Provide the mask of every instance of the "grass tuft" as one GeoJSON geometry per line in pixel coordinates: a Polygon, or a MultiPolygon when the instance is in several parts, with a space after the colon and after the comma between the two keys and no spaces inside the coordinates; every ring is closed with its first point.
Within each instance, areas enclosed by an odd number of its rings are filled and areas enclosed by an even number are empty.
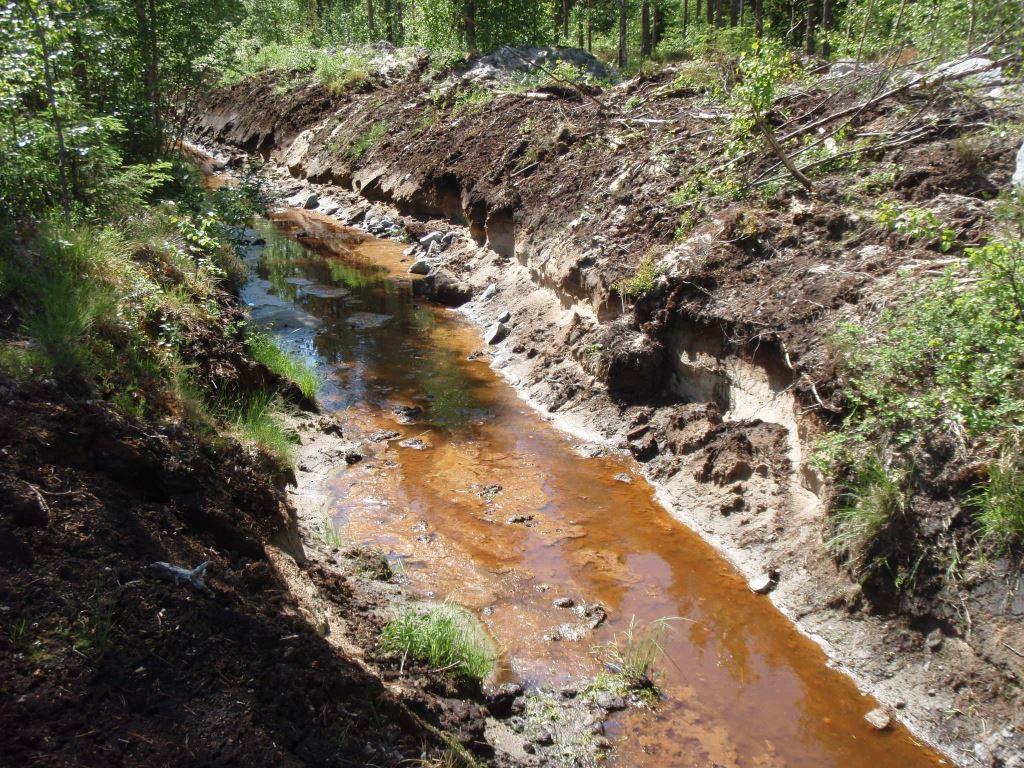
{"type": "Polygon", "coordinates": [[[1019,444],[1015,444],[1012,448],[1006,449],[989,470],[988,482],[973,493],[970,500],[978,510],[976,516],[979,533],[983,540],[995,546],[999,551],[1007,552],[1024,544],[1024,472],[1019,444]]]}
{"type": "Polygon", "coordinates": [[[597,677],[591,690],[609,690],[621,694],[634,693],[652,702],[657,699],[660,690],[657,681],[656,662],[665,655],[663,643],[671,622],[678,618],[664,617],[642,625],[633,616],[626,631],[616,634],[611,641],[595,646],[593,652],[601,660],[607,671],[597,677]]]}
{"type": "Polygon", "coordinates": [[[446,670],[461,678],[480,681],[494,668],[496,657],[494,646],[477,620],[465,610],[450,604],[431,607],[425,611],[411,609],[388,623],[382,633],[380,647],[382,651],[401,655],[403,666],[407,658],[425,662],[437,671],[446,670]]]}
{"type": "Polygon", "coordinates": [[[843,497],[843,503],[833,515],[834,533],[825,544],[833,553],[848,552],[862,564],[868,549],[889,522],[897,515],[905,512],[909,501],[906,483],[900,473],[888,470],[877,456],[871,456],[858,466],[858,472],[851,481],[849,490],[843,497]]]}
{"type": "Polygon", "coordinates": [[[376,145],[388,130],[388,124],[386,120],[381,120],[373,123],[370,128],[358,137],[349,145],[345,151],[346,156],[353,160],[357,160],[361,158],[372,148],[376,145]]]}
{"type": "Polygon", "coordinates": [[[631,298],[639,298],[651,292],[663,270],[655,261],[654,256],[649,254],[642,259],[632,277],[621,280],[615,284],[615,288],[621,296],[631,298]]]}
{"type": "Polygon", "coordinates": [[[326,546],[339,549],[347,545],[347,542],[343,536],[337,523],[332,517],[325,515],[318,530],[317,535],[326,546]]]}
{"type": "Polygon", "coordinates": [[[254,332],[247,338],[247,344],[250,354],[254,360],[264,365],[270,370],[297,385],[304,396],[310,400],[315,400],[322,385],[322,378],[319,372],[301,357],[282,348],[269,336],[260,332],[254,332]]]}
{"type": "Polygon", "coordinates": [[[285,428],[280,415],[279,402],[275,396],[267,393],[259,393],[235,405],[233,409],[235,431],[240,441],[266,454],[281,467],[293,467],[295,463],[295,437],[285,428]]]}

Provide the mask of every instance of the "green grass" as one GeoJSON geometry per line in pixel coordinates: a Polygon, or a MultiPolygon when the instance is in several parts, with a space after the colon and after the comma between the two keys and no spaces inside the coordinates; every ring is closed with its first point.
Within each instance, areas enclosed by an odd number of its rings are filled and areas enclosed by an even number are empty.
{"type": "Polygon", "coordinates": [[[999,552],[1007,552],[1024,545],[1024,475],[1019,440],[1015,440],[1013,445],[1004,451],[997,461],[990,466],[988,482],[977,488],[971,497],[972,506],[978,511],[976,515],[979,532],[983,539],[996,547],[999,552]]]}
{"type": "Polygon", "coordinates": [[[654,256],[649,254],[643,258],[637,267],[632,277],[621,280],[615,284],[615,288],[621,296],[631,298],[639,298],[652,291],[658,278],[664,270],[655,262],[654,256]]]}
{"type": "Polygon", "coordinates": [[[446,604],[422,610],[411,609],[386,624],[381,637],[380,647],[383,652],[401,655],[403,664],[406,659],[413,659],[426,663],[435,670],[449,671],[457,677],[480,681],[494,668],[497,655],[492,643],[475,617],[457,606],[446,604]]]}
{"type": "Polygon", "coordinates": [[[895,516],[906,513],[909,499],[905,482],[898,472],[886,468],[877,456],[870,456],[859,465],[857,474],[850,483],[850,488],[843,496],[841,504],[832,516],[833,533],[826,543],[827,547],[834,552],[847,552],[862,564],[868,549],[885,527],[895,516]]]}
{"type": "Polygon", "coordinates": [[[656,663],[665,656],[663,642],[670,629],[670,622],[678,619],[666,617],[643,624],[632,617],[626,630],[616,634],[611,641],[595,646],[593,652],[603,664],[606,671],[599,675],[589,689],[591,693],[601,690],[608,690],[622,695],[634,693],[651,702],[656,700],[659,692],[656,663]]]}
{"type": "Polygon", "coordinates": [[[355,160],[361,159],[366,153],[378,143],[388,130],[388,122],[385,120],[380,120],[373,123],[368,130],[355,139],[347,148],[345,153],[350,159],[355,160]]]}
{"type": "Polygon", "coordinates": [[[58,229],[44,232],[34,243],[33,252],[16,278],[15,291],[20,298],[19,309],[22,319],[22,331],[30,340],[36,361],[44,370],[40,371],[64,381],[85,382],[97,373],[99,365],[91,339],[94,328],[103,321],[109,324],[114,321],[117,309],[116,297],[110,282],[113,273],[112,264],[127,257],[126,244],[117,232],[85,227],[77,230],[58,229]]]}
{"type": "Polygon", "coordinates": [[[250,354],[254,360],[264,365],[270,370],[298,386],[304,396],[310,400],[315,400],[323,383],[320,373],[301,357],[282,348],[269,336],[261,332],[252,332],[247,339],[247,346],[250,354]]]}
{"type": "Polygon", "coordinates": [[[243,51],[239,69],[231,79],[237,80],[241,76],[275,70],[291,75],[307,75],[325,86],[335,95],[357,88],[371,79],[370,64],[367,58],[352,51],[337,51],[333,53],[304,44],[285,44],[271,43],[250,51],[243,51]]]}
{"type": "Polygon", "coordinates": [[[282,467],[293,467],[295,463],[295,448],[296,438],[286,428],[281,417],[280,404],[274,395],[267,393],[258,393],[233,406],[233,422],[235,433],[241,442],[264,453],[282,467]]]}
{"type": "Polygon", "coordinates": [[[333,548],[340,548],[345,547],[348,543],[342,535],[339,527],[336,521],[330,516],[325,516],[322,521],[317,533],[318,538],[327,546],[333,548]]]}

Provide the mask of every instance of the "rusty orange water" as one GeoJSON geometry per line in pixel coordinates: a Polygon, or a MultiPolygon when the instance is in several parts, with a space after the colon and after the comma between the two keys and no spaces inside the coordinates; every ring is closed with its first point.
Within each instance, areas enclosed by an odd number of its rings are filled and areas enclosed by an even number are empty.
{"type": "Polygon", "coordinates": [[[413,302],[400,246],[336,229],[321,217],[292,211],[264,231],[268,242],[247,295],[257,316],[282,339],[319,362],[327,373],[326,405],[365,431],[394,430],[401,438],[380,443],[367,459],[351,468],[339,467],[333,481],[333,511],[346,538],[381,546],[419,591],[465,605],[481,618],[502,648],[503,674],[529,682],[567,682],[598,671],[592,648],[626,629],[630,621],[674,617],[660,665],[664,699],[653,712],[635,711],[622,716],[608,728],[618,747],[612,763],[625,766],[912,768],[945,764],[901,728],[876,733],[862,718],[876,703],[829,666],[821,649],[796,631],[765,597],[757,597],[713,549],[659,506],[633,462],[619,456],[583,458],[568,438],[530,409],[481,359],[466,359],[483,347],[478,331],[451,313],[413,302]],[[560,596],[603,605],[609,620],[580,639],[550,640],[552,634],[572,636],[581,619],[551,602],[560,596]],[[398,424],[395,406],[419,406],[424,413],[411,424],[398,424]],[[352,327],[354,313],[390,316],[378,327],[352,327]],[[399,447],[405,437],[423,440],[425,450],[399,447]],[[628,473],[630,484],[614,478],[628,473]]]}

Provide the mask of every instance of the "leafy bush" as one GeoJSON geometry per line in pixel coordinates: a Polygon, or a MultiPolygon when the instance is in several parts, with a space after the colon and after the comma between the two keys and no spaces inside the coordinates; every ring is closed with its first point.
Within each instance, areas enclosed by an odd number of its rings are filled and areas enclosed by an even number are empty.
{"type": "MultiPolygon", "coordinates": [[[[967,263],[951,267],[943,276],[911,292],[899,305],[882,314],[872,331],[857,325],[843,325],[834,336],[841,368],[850,376],[845,390],[851,407],[840,431],[823,441],[819,456],[824,467],[838,470],[847,483],[849,503],[836,513],[835,545],[860,544],[874,536],[899,506],[901,494],[914,483],[914,457],[937,435],[947,436],[965,452],[991,457],[988,481],[964,499],[976,508],[980,535],[987,542],[1003,546],[1022,543],[1020,492],[1024,486],[1018,462],[1011,460],[1024,425],[1024,224],[1020,200],[1003,204],[1000,216],[1008,226],[982,246],[967,249],[967,263]]],[[[930,218],[908,217],[907,235],[932,239],[938,229],[930,218]]]]}
{"type": "Polygon", "coordinates": [[[383,630],[380,645],[382,652],[402,655],[403,665],[406,657],[427,663],[436,670],[447,670],[459,677],[481,681],[494,667],[496,655],[493,645],[476,619],[466,611],[450,604],[428,608],[425,612],[410,610],[389,622],[383,630]]]}
{"type": "Polygon", "coordinates": [[[946,226],[934,212],[926,209],[905,206],[897,202],[882,200],[876,205],[876,216],[880,225],[886,229],[910,240],[920,240],[937,244],[942,252],[948,252],[956,243],[956,234],[954,230],[946,226]]]}

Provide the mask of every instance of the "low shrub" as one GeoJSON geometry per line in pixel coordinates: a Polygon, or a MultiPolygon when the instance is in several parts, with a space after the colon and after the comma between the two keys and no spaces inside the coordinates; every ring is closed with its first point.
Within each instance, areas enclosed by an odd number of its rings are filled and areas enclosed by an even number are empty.
{"type": "MultiPolygon", "coordinates": [[[[1024,518],[1021,492],[1024,487],[1016,450],[1024,424],[1024,238],[1024,207],[1019,199],[1009,199],[999,206],[1000,230],[982,246],[969,249],[945,274],[911,291],[870,328],[852,323],[841,326],[834,335],[838,366],[846,375],[848,411],[840,429],[823,440],[816,459],[819,467],[836,474],[840,481],[842,503],[834,514],[832,543],[836,549],[864,552],[894,514],[907,508],[907,495],[916,484],[915,458],[938,438],[949,442],[963,456],[979,457],[988,464],[987,479],[960,499],[974,510],[981,543],[1003,548],[1024,545],[1024,518]]],[[[934,217],[898,208],[881,208],[883,223],[909,238],[955,246],[945,226],[934,217]]]]}

